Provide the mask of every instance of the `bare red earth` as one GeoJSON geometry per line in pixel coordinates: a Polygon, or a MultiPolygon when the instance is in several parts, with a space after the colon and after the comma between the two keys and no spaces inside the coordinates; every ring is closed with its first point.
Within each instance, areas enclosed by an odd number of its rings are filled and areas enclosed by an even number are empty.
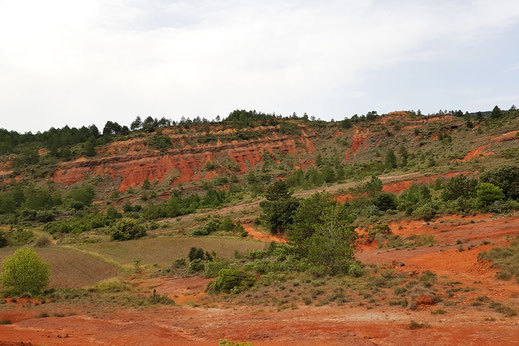
{"type": "MultiPolygon", "coordinates": [[[[253,167],[262,162],[264,151],[272,154],[281,153],[292,155],[302,150],[305,154],[313,152],[315,148],[311,140],[316,134],[308,130],[298,137],[281,136],[274,132],[267,137],[246,141],[234,141],[224,144],[220,142],[212,145],[200,144],[193,147],[186,144],[183,138],[178,135],[171,137],[176,149],[171,149],[164,153],[151,150],[142,138],[112,143],[100,151],[101,157],[93,159],[81,158],[74,161],[61,163],[58,167],[53,177],[54,182],[70,185],[77,183],[92,175],[110,176],[114,179],[120,179],[119,191],[126,190],[130,187],[140,186],[146,179],[159,182],[169,177],[171,184],[175,184],[206,179],[211,179],[218,175],[218,171],[203,173],[206,162],[212,162],[221,156],[230,158],[239,168],[241,173],[247,172],[249,167],[253,167]]],[[[227,168],[220,166],[217,170],[225,171],[227,168]]]]}
{"type": "Polygon", "coordinates": [[[259,240],[266,242],[271,242],[286,243],[287,239],[280,236],[268,234],[261,232],[257,230],[251,225],[247,224],[243,224],[244,229],[248,232],[249,236],[254,239],[259,240]]]}

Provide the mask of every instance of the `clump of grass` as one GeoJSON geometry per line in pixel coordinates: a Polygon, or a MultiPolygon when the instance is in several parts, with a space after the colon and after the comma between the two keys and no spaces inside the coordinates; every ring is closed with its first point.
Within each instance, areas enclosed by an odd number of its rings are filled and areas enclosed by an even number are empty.
{"type": "Polygon", "coordinates": [[[419,281],[426,287],[428,288],[432,286],[436,281],[437,279],[437,275],[430,271],[426,271],[419,277],[419,281]]]}
{"type": "Polygon", "coordinates": [[[252,346],[252,343],[248,342],[238,342],[222,339],[220,340],[219,341],[219,346],[252,346]]]}
{"type": "Polygon", "coordinates": [[[431,314],[436,315],[442,315],[447,313],[448,312],[442,309],[438,309],[433,311],[432,310],[431,314]]]}
{"type": "Polygon", "coordinates": [[[389,301],[389,305],[392,306],[398,306],[398,305],[403,307],[407,307],[409,303],[408,303],[407,299],[402,299],[398,300],[393,300],[389,301]]]}
{"type": "Polygon", "coordinates": [[[3,319],[5,320],[0,320],[0,325],[7,325],[12,324],[11,320],[9,319],[3,319]]]}
{"type": "Polygon", "coordinates": [[[510,280],[513,276],[519,284],[519,237],[517,237],[512,243],[509,247],[495,247],[491,249],[487,252],[481,252],[478,257],[487,260],[493,261],[492,267],[496,267],[502,269],[495,274],[499,280],[510,280]]]}
{"type": "Polygon", "coordinates": [[[500,303],[495,302],[490,304],[490,308],[491,308],[498,312],[503,314],[508,317],[512,317],[517,315],[516,311],[500,303]]]}
{"type": "Polygon", "coordinates": [[[411,320],[409,326],[409,328],[413,330],[423,328],[429,328],[430,326],[429,324],[425,323],[420,323],[413,320],[411,320]]]}

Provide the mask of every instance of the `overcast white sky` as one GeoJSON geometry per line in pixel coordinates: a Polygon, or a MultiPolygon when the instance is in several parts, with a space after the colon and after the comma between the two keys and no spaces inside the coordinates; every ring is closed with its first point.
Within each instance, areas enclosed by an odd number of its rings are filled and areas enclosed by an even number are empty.
{"type": "Polygon", "coordinates": [[[519,103],[519,0],[332,0],[326,1],[140,0],[44,0],[0,0],[0,127],[22,131],[34,131],[63,126],[102,125],[109,119],[127,125],[138,115],[178,119],[182,116],[225,116],[235,108],[253,109],[284,114],[307,112],[323,119],[338,119],[375,109],[380,113],[404,109],[420,109],[425,113],[446,109],[478,110],[492,108],[496,103],[504,109],[519,103]]]}

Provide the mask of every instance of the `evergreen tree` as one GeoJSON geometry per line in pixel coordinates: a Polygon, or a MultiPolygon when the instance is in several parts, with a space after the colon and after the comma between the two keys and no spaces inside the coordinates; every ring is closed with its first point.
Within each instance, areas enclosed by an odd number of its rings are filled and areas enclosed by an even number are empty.
{"type": "Polygon", "coordinates": [[[385,164],[388,169],[392,169],[397,168],[397,159],[395,154],[393,150],[392,149],[388,149],[387,154],[386,152],[385,164]]]}
{"type": "Polygon", "coordinates": [[[493,109],[491,115],[494,118],[500,118],[502,116],[502,112],[500,108],[496,105],[493,109]]]}
{"type": "Polygon", "coordinates": [[[400,150],[399,148],[399,153],[401,157],[401,165],[402,167],[406,167],[408,163],[408,154],[407,150],[404,145],[401,145],[400,150]]]}
{"type": "Polygon", "coordinates": [[[266,201],[261,201],[260,206],[263,210],[263,216],[270,227],[272,234],[279,233],[287,229],[293,222],[294,214],[300,204],[296,199],[292,197],[292,192],[289,191],[288,186],[284,181],[277,181],[266,190],[266,201]]]}
{"type": "Polygon", "coordinates": [[[132,122],[130,126],[131,130],[136,130],[140,129],[142,125],[142,121],[140,117],[141,116],[137,116],[135,120],[132,122]]]}

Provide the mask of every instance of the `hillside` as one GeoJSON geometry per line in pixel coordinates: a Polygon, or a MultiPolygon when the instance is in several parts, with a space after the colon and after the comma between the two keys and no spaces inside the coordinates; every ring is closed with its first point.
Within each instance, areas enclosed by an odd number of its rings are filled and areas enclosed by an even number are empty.
{"type": "Polygon", "coordinates": [[[95,146],[95,152],[89,156],[83,155],[89,142],[70,146],[70,155],[65,161],[60,153],[53,155],[52,147],[43,143],[29,143],[0,158],[0,181],[5,185],[14,180],[43,185],[52,182],[56,189],[63,191],[72,186],[87,184],[95,186],[98,200],[106,200],[114,191],[127,193],[141,187],[147,180],[150,184],[149,189],[164,197],[176,189],[200,193],[209,186],[226,189],[230,184],[246,180],[247,173],[256,170],[266,181],[277,178],[288,178],[298,169],[308,172],[311,167],[330,174],[328,167],[332,169],[331,177],[317,177],[311,184],[332,183],[392,172],[421,172],[478,171],[495,164],[514,163],[517,157],[515,142],[519,128],[516,112],[511,112],[499,119],[471,117],[455,117],[449,114],[430,116],[419,116],[405,112],[395,112],[367,121],[327,122],[296,119],[268,119],[276,125],[261,125],[261,121],[244,123],[230,121],[162,127],[152,131],[133,131],[123,136],[99,136],[96,143],[109,142],[95,146]],[[400,162],[405,149],[406,163],[404,167],[396,161],[396,167],[388,167],[385,161],[388,148],[393,150],[400,162]],[[38,151],[37,163],[31,162],[24,157],[30,149],[38,151]]]}
{"type": "Polygon", "coordinates": [[[94,127],[53,129],[37,134],[20,134],[0,130],[0,262],[27,245],[50,264],[49,286],[38,292],[15,291],[7,282],[0,284],[0,343],[27,342],[38,344],[95,343],[124,344],[214,344],[223,339],[261,344],[413,344],[417,342],[453,344],[462,339],[471,344],[513,344],[519,337],[517,328],[519,307],[519,116],[518,110],[469,113],[454,111],[424,116],[408,110],[379,115],[374,112],[344,120],[326,122],[305,116],[284,118],[271,114],[235,110],[222,121],[137,119],[129,128],[109,121],[102,132],[94,127]]]}

